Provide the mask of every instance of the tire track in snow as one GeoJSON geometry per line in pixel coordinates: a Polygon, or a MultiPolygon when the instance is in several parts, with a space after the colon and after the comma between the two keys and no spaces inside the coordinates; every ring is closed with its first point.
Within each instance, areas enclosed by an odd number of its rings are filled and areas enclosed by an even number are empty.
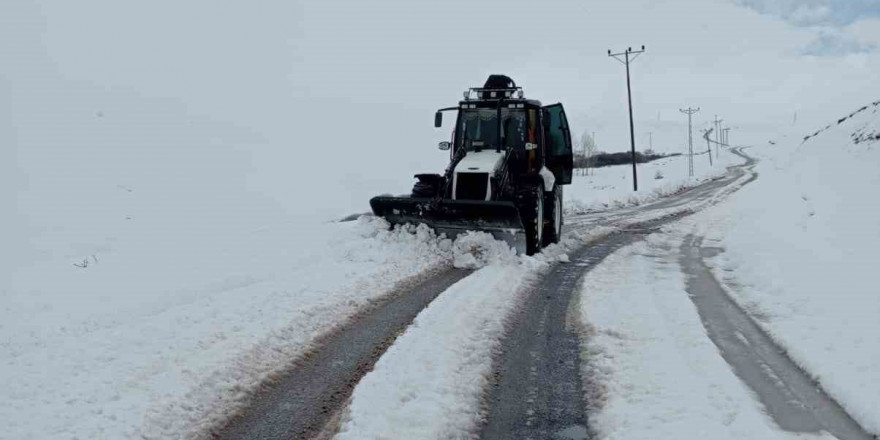
{"type": "Polygon", "coordinates": [[[703,260],[704,254],[712,250],[702,247],[702,239],[689,234],[680,245],[680,264],[687,276],[686,288],[701,317],[709,337],[718,348],[721,355],[737,375],[755,394],[762,403],[767,413],[782,429],[793,432],[818,432],[825,430],[840,439],[870,440],[875,439],[850,417],[842,407],[822,390],[820,385],[813,380],[787,356],[786,352],[773,341],[723,289],[703,260]]]}
{"type": "Polygon", "coordinates": [[[274,439],[309,438],[319,435],[345,404],[355,386],[399,335],[409,326],[415,316],[451,285],[472,273],[472,270],[449,269],[436,273],[430,273],[413,282],[407,283],[399,287],[379,304],[361,313],[327,336],[288,373],[263,389],[245,410],[211,435],[216,439],[274,439]]]}
{"type": "Polygon", "coordinates": [[[488,416],[481,435],[482,439],[506,439],[510,438],[587,439],[590,435],[584,399],[579,347],[581,331],[574,325],[569,313],[583,276],[613,252],[668,224],[694,213],[755,179],[752,169],[755,160],[734,148],[734,153],[744,158],[745,163],[731,168],[730,175],[689,189],[671,197],[637,208],[626,209],[610,215],[580,216],[573,222],[575,229],[619,223],[627,216],[642,216],[652,212],[661,213],[658,217],[628,225],[571,253],[572,264],[559,264],[539,281],[538,287],[527,298],[523,307],[512,320],[513,324],[503,342],[501,353],[495,363],[495,382],[488,392],[488,416]]]}
{"type": "Polygon", "coordinates": [[[570,317],[569,309],[578,302],[573,300],[584,275],[617,250],[653,232],[655,228],[689,215],[691,211],[684,211],[673,215],[631,226],[625,230],[615,232],[570,254],[571,264],[558,264],[542,278],[512,319],[510,329],[503,342],[502,350],[496,362],[493,384],[487,399],[489,409],[487,421],[480,436],[484,439],[532,438],[537,439],[586,439],[589,435],[580,362],[580,329],[570,317]]]}

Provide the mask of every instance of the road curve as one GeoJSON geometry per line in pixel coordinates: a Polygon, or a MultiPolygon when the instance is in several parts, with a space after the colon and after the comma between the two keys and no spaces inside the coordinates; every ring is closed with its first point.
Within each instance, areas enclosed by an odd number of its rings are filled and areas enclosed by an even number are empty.
{"type": "Polygon", "coordinates": [[[840,440],[871,440],[876,438],[869,434],[805,372],[790,359],[785,350],[778,346],[724,290],[704,262],[704,256],[720,250],[702,246],[702,239],[689,234],[680,247],[680,264],[687,276],[686,289],[698,312],[709,337],[718,348],[721,355],[737,375],[754,393],[762,403],[766,412],[780,428],[792,432],[817,433],[825,430],[840,440]]]}
{"type": "Polygon", "coordinates": [[[569,230],[613,225],[634,215],[656,210],[660,217],[629,226],[580,248],[569,255],[572,263],[556,265],[542,278],[511,322],[510,329],[505,336],[499,356],[494,362],[494,382],[487,395],[488,415],[481,433],[481,439],[587,439],[590,435],[581,376],[579,340],[581,331],[570,319],[569,309],[574,305],[582,277],[613,252],[654,232],[657,228],[692,214],[694,209],[715,198],[720,191],[739,182],[748,174],[747,183],[755,179],[752,170],[755,162],[739,150],[731,150],[745,159],[745,163],[732,167],[727,175],[650,204],[608,213],[600,213],[575,217],[568,222],[569,230]]]}

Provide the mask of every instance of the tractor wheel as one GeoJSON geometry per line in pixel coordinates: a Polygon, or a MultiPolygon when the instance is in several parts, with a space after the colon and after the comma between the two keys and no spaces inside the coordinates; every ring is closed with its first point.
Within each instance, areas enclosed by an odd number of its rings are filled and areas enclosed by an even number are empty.
{"type": "Polygon", "coordinates": [[[545,210],[546,220],[543,235],[543,245],[546,246],[553,243],[558,243],[562,234],[563,214],[563,195],[561,186],[556,185],[554,191],[545,195],[544,202],[546,207],[545,210]]]}
{"type": "Polygon", "coordinates": [[[435,174],[421,174],[414,176],[419,180],[415,183],[410,197],[419,198],[431,198],[435,197],[440,193],[444,183],[446,182],[442,175],[435,174]]]}
{"type": "Polygon", "coordinates": [[[518,204],[520,213],[525,230],[526,240],[526,251],[527,255],[533,255],[541,250],[543,241],[544,205],[544,194],[543,183],[524,185],[517,193],[518,204]]]}

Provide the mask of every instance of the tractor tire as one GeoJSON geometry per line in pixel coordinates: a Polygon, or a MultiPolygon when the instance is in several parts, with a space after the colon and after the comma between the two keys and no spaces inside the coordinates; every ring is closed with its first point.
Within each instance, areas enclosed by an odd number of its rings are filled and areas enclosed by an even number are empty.
{"type": "Polygon", "coordinates": [[[443,176],[436,174],[420,174],[415,176],[418,180],[414,186],[411,193],[411,197],[416,198],[434,198],[439,194],[445,182],[443,176]]]}
{"type": "Polygon", "coordinates": [[[543,182],[523,185],[518,191],[516,195],[518,207],[525,231],[526,241],[526,255],[533,255],[537,253],[541,250],[543,244],[544,202],[544,191],[543,182]]]}
{"type": "Polygon", "coordinates": [[[546,246],[553,243],[558,243],[562,234],[563,216],[563,190],[561,186],[556,185],[554,191],[545,195],[544,199],[545,209],[545,217],[547,220],[545,223],[543,235],[543,245],[546,246]]]}

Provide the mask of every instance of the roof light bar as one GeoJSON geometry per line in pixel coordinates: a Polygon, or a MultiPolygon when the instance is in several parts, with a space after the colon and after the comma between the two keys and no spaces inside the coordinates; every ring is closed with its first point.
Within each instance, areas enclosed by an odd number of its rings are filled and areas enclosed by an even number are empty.
{"type": "Polygon", "coordinates": [[[521,87],[516,87],[514,88],[495,89],[479,88],[470,88],[468,91],[464,92],[465,100],[471,99],[472,93],[476,94],[477,99],[490,99],[509,98],[513,98],[515,94],[518,99],[523,99],[524,93],[521,87]]]}

